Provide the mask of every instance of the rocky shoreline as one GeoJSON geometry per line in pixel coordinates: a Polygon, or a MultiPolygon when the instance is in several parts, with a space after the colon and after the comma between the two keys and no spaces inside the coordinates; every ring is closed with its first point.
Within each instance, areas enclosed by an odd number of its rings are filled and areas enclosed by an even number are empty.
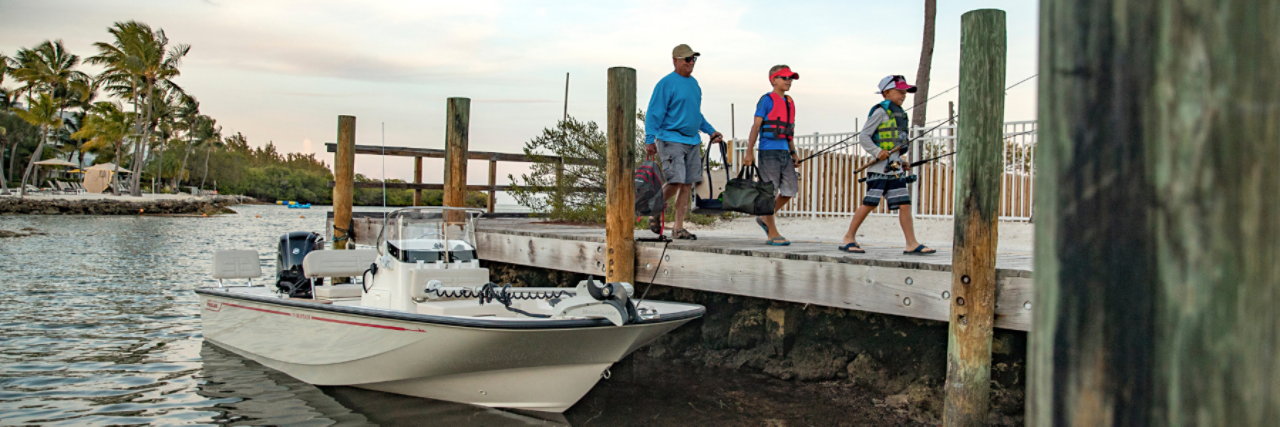
{"type": "Polygon", "coordinates": [[[209,197],[182,199],[85,199],[81,200],[36,198],[0,198],[0,215],[191,215],[200,216],[237,213],[227,206],[253,201],[250,197],[243,196],[216,196],[209,197]]]}

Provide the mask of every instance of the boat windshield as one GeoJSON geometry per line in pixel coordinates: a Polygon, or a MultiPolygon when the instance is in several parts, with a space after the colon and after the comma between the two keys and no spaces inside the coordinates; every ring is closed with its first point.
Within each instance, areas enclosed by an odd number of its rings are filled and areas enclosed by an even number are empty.
{"type": "Polygon", "coordinates": [[[378,241],[377,246],[380,254],[387,255],[407,263],[426,262],[426,263],[466,261],[476,260],[476,244],[474,228],[475,221],[484,212],[478,209],[435,207],[419,207],[396,210],[388,214],[378,241]]]}

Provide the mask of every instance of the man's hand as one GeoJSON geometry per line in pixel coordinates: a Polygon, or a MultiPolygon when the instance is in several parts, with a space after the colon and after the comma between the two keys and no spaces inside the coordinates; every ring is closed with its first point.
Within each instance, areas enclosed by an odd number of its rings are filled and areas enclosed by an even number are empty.
{"type": "Polygon", "coordinates": [[[724,143],[723,139],[723,135],[719,132],[718,131],[711,134],[709,143],[714,143],[718,141],[723,144],[724,143]]]}
{"type": "Polygon", "coordinates": [[[645,147],[646,154],[649,156],[654,156],[657,154],[656,143],[654,144],[646,144],[645,147]]]}

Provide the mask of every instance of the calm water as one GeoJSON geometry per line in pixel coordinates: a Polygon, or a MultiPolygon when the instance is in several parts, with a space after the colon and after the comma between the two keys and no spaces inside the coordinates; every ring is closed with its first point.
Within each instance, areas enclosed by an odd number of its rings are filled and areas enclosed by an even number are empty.
{"type": "Polygon", "coordinates": [[[475,426],[584,425],[766,425],[774,413],[790,413],[795,422],[772,425],[825,425],[808,421],[804,407],[812,403],[814,413],[833,409],[790,389],[788,383],[750,375],[730,375],[658,362],[627,362],[615,368],[614,379],[604,381],[565,416],[549,420],[517,413],[346,388],[311,386],[202,342],[195,288],[216,283],[207,277],[211,251],[220,248],[254,248],[262,255],[264,273],[274,275],[274,241],[283,232],[303,230],[322,232],[326,209],[290,210],[275,206],[237,206],[241,214],[207,218],[28,216],[0,216],[0,229],[15,230],[31,226],[50,235],[0,240],[0,425],[452,425],[475,426]],[[776,403],[797,399],[786,411],[757,406],[755,399],[776,403]]]}

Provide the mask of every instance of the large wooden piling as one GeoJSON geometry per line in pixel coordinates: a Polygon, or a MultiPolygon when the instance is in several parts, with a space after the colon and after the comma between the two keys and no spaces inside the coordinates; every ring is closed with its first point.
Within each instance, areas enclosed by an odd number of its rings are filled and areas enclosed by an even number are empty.
{"type": "MultiPolygon", "coordinates": [[[[469,123],[469,98],[452,97],[447,99],[446,129],[445,144],[443,205],[450,207],[466,207],[467,160],[469,123]]],[[[462,215],[450,215],[448,221],[457,222],[462,219],[462,215]]]]}
{"type": "Polygon", "coordinates": [[[340,115],[338,119],[338,128],[337,147],[334,160],[334,171],[335,183],[332,199],[334,214],[334,238],[333,245],[334,249],[348,249],[348,243],[353,243],[349,246],[354,248],[354,244],[351,240],[354,171],[355,137],[356,117],[352,116],[340,115]]]}
{"type": "Polygon", "coordinates": [[[636,70],[626,67],[613,67],[608,70],[607,87],[607,166],[606,251],[606,281],[611,282],[626,282],[634,284],[635,258],[634,230],[636,217],[635,210],[634,180],[636,128],[636,70]]]}
{"type": "Polygon", "coordinates": [[[1280,287],[1280,167],[1280,81],[1273,77],[1280,61],[1280,2],[1253,0],[1197,0],[1157,2],[1047,0],[1040,6],[1039,146],[1037,150],[1034,320],[1028,351],[1027,423],[1033,426],[1186,426],[1280,426],[1280,287]]]}
{"type": "Polygon", "coordinates": [[[487,213],[494,213],[496,209],[497,175],[497,160],[491,159],[489,161],[488,176],[488,185],[489,189],[487,195],[487,201],[486,205],[487,213]]]}
{"type": "Polygon", "coordinates": [[[944,420],[946,426],[985,426],[989,403],[991,350],[995,308],[997,228],[1001,176],[1003,168],[1003,147],[1004,91],[1006,60],[1006,32],[1005,11],[985,9],[972,11],[962,15],[959,106],[962,116],[959,126],[955,179],[954,243],[944,420]]]}

